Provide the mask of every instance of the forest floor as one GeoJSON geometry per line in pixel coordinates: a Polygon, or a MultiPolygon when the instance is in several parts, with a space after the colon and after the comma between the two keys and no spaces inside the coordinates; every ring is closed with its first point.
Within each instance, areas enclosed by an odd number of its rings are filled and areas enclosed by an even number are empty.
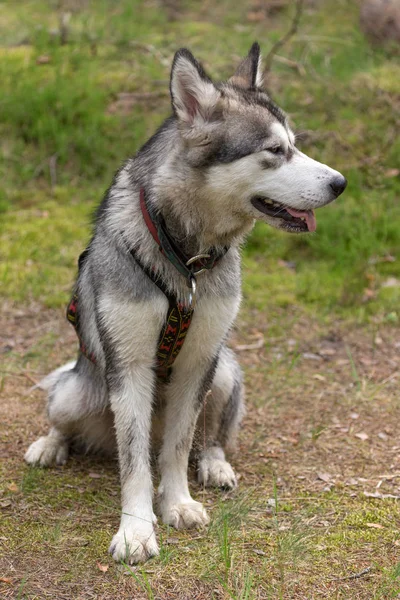
{"type": "Polygon", "coordinates": [[[29,390],[46,369],[74,356],[76,345],[75,335],[59,310],[41,311],[38,305],[16,310],[6,306],[0,318],[1,347],[6,357],[2,383],[1,541],[3,552],[0,561],[2,598],[112,599],[117,598],[203,599],[210,598],[304,599],[319,598],[385,599],[398,597],[400,590],[399,550],[400,546],[400,449],[399,424],[400,329],[391,327],[367,328],[334,321],[321,327],[307,316],[274,315],[273,326],[284,320],[281,335],[269,336],[269,325],[261,313],[244,308],[232,341],[246,373],[247,410],[236,453],[230,458],[239,476],[239,489],[227,494],[200,489],[191,475],[193,495],[204,502],[213,520],[207,532],[178,532],[159,524],[161,556],[142,567],[127,568],[113,563],[106,551],[119,519],[119,488],[117,463],[93,457],[75,455],[62,467],[45,470],[26,467],[22,458],[29,443],[47,431],[43,393],[29,390]]]}

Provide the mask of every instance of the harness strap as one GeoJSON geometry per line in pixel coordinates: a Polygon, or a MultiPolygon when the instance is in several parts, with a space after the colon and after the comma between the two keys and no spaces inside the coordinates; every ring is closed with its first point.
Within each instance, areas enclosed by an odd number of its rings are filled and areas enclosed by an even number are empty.
{"type": "Polygon", "coordinates": [[[130,250],[131,256],[142,270],[163,293],[167,297],[169,304],[166,320],[160,333],[156,354],[156,373],[158,378],[164,382],[168,382],[172,371],[172,367],[183,345],[190,326],[194,311],[194,307],[188,307],[177,301],[176,297],[172,294],[164,282],[154,271],[143,264],[137,255],[134,250],[130,250]]]}
{"type": "MultiPolygon", "coordinates": [[[[172,371],[172,366],[180,351],[183,345],[190,326],[194,310],[178,302],[175,297],[169,290],[163,281],[150,269],[143,264],[132,249],[130,253],[132,257],[141,269],[164,294],[167,298],[169,302],[166,320],[160,333],[156,354],[156,365],[155,369],[158,379],[164,382],[168,382],[172,371]]],[[[79,299],[77,291],[75,291],[67,308],[67,319],[73,326],[76,332],[79,342],[79,347],[82,354],[96,365],[96,357],[94,353],[89,350],[83,339],[80,324],[79,299]]],[[[88,253],[88,248],[79,256],[79,270],[82,268],[88,253]]]]}
{"type": "Polygon", "coordinates": [[[186,256],[169,233],[167,229],[162,215],[155,213],[150,205],[146,202],[145,191],[143,187],[140,190],[140,205],[144,220],[152,236],[162,253],[187,280],[190,288],[192,278],[205,270],[211,270],[223,257],[230,248],[226,247],[218,250],[214,247],[210,248],[207,253],[193,257],[186,256]]]}
{"type": "MultiPolygon", "coordinates": [[[[164,281],[153,270],[144,265],[134,250],[130,250],[131,256],[142,270],[163,293],[167,298],[169,302],[166,321],[161,330],[156,355],[156,373],[158,378],[166,383],[169,379],[173,365],[183,345],[193,317],[196,283],[195,276],[207,269],[212,269],[228,250],[227,246],[221,250],[212,247],[207,253],[190,258],[187,257],[167,231],[163,217],[159,214],[155,214],[151,207],[147,205],[144,188],[140,188],[140,206],[147,227],[162,253],[186,279],[188,284],[192,288],[193,296],[189,307],[179,303],[164,281]]],[[[80,322],[78,290],[76,290],[67,308],[67,319],[74,327],[79,340],[80,352],[95,364],[97,358],[87,347],[82,337],[80,322]]],[[[88,254],[89,247],[79,256],[78,269],[82,269],[88,254]]]]}
{"type": "Polygon", "coordinates": [[[89,351],[87,347],[82,338],[80,328],[80,322],[78,306],[78,295],[76,291],[72,297],[67,307],[66,317],[68,321],[72,324],[76,332],[79,342],[79,348],[82,354],[92,362],[96,365],[96,358],[94,353],[89,351]]]}

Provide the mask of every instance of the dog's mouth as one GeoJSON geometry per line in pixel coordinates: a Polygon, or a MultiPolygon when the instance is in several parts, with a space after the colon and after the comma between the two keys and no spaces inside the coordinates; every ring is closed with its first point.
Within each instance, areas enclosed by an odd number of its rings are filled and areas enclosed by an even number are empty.
{"type": "Polygon", "coordinates": [[[252,198],[251,202],[254,207],[265,215],[285,221],[285,225],[284,229],[291,231],[306,232],[314,232],[316,229],[316,218],[313,210],[302,211],[290,208],[270,199],[257,196],[252,198]]]}

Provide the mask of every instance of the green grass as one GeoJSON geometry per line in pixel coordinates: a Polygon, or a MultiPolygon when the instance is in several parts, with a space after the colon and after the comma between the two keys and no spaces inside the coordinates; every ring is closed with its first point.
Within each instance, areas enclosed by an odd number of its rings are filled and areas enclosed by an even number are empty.
{"type": "Polygon", "coordinates": [[[305,494],[289,504],[280,499],[282,492],[275,486],[262,485],[262,489],[247,489],[246,494],[219,501],[207,501],[212,511],[212,521],[207,534],[173,531],[162,525],[157,528],[161,543],[161,555],[144,566],[134,567],[114,565],[106,555],[111,530],[118,522],[118,499],[113,497],[111,504],[103,503],[101,487],[112,487],[115,474],[107,465],[100,479],[88,484],[86,470],[72,465],[56,477],[54,471],[45,472],[34,469],[29,471],[31,484],[19,480],[20,492],[11,494],[14,516],[3,520],[2,535],[8,542],[8,552],[15,557],[21,590],[38,584],[36,571],[47,564],[50,587],[56,582],[64,590],[66,584],[76,585],[85,580],[98,594],[110,592],[128,578],[133,580],[124,591],[144,594],[135,597],[151,599],[162,596],[163,591],[178,585],[183,595],[186,581],[203,582],[206,598],[210,598],[211,590],[218,592],[215,596],[234,600],[303,598],[298,593],[299,573],[310,595],[322,582],[326,588],[333,581],[340,591],[340,583],[363,569],[358,564],[367,565],[379,582],[367,578],[362,585],[360,598],[394,598],[400,590],[400,573],[398,563],[389,568],[390,561],[384,554],[399,538],[396,526],[400,517],[398,502],[391,500],[382,501],[363,498],[360,494],[353,499],[339,490],[322,494],[305,494]],[[30,572],[17,557],[27,554],[31,556],[35,566],[30,572]],[[95,504],[91,504],[81,489],[91,487],[95,504]],[[105,564],[108,572],[101,577],[96,563],[105,564]],[[54,496],[54,479],[59,480],[58,504],[54,496]],[[358,555],[358,548],[374,548],[371,554],[358,555]],[[63,569],[57,572],[57,565],[62,558],[63,569]],[[349,564],[343,563],[343,554],[350,558],[349,564]],[[71,504],[67,499],[71,491],[71,504]],[[79,513],[74,512],[79,503],[79,513]]]}
{"type": "MultiPolygon", "coordinates": [[[[238,60],[254,39],[260,40],[265,54],[287,25],[291,12],[280,14],[271,31],[268,22],[246,23],[246,8],[226,0],[213,12],[192,1],[180,4],[180,20],[168,21],[168,11],[139,1],[73,3],[66,44],[61,45],[57,4],[31,0],[23,5],[7,2],[2,4],[1,23],[3,27],[0,68],[3,92],[0,101],[1,167],[2,251],[4,255],[0,275],[5,295],[19,302],[29,298],[53,307],[65,303],[74,273],[76,258],[90,236],[90,214],[108,186],[115,169],[145,141],[170,110],[167,89],[170,61],[178,45],[188,45],[217,78],[229,76],[238,60]],[[126,115],[110,113],[108,109],[120,92],[158,92],[154,102],[138,101],[126,115]],[[37,64],[38,57],[48,57],[48,63],[37,64]]],[[[386,278],[400,276],[399,261],[385,262],[384,257],[395,256],[399,245],[400,206],[395,200],[400,191],[399,177],[394,174],[400,152],[398,122],[399,66],[394,56],[370,48],[357,27],[357,5],[348,1],[325,0],[317,11],[306,7],[299,33],[281,53],[302,66],[301,74],[278,61],[273,64],[273,75],[267,83],[277,101],[288,111],[299,134],[299,145],[304,151],[344,172],[350,181],[347,192],[333,205],[318,212],[318,229],[315,235],[290,237],[258,224],[245,249],[245,291],[248,302],[268,307],[296,304],[322,315],[334,312],[367,320],[372,316],[397,318],[400,287],[381,287],[386,278]],[[278,260],[295,263],[291,274],[278,260]],[[248,290],[259,288],[261,293],[252,298],[248,290]],[[373,292],[365,302],[366,288],[373,292]]]]}

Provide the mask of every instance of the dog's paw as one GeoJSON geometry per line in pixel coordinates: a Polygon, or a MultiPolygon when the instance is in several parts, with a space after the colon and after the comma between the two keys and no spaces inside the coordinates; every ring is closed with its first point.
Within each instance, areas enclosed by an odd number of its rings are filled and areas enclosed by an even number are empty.
{"type": "Polygon", "coordinates": [[[25,454],[24,458],[27,463],[31,465],[36,465],[46,467],[56,464],[57,465],[62,465],[66,463],[68,456],[68,444],[56,437],[50,436],[39,437],[39,439],[32,443],[25,454]]]}
{"type": "Polygon", "coordinates": [[[164,523],[178,529],[204,528],[209,522],[209,518],[202,504],[193,500],[188,502],[173,505],[162,510],[162,518],[164,523]]]}
{"type": "Polygon", "coordinates": [[[125,529],[120,529],[113,538],[109,548],[109,552],[117,563],[122,561],[128,564],[132,564],[143,563],[150,558],[159,554],[159,551],[154,530],[143,532],[134,531],[130,532],[125,529]]]}
{"type": "Polygon", "coordinates": [[[227,461],[213,457],[205,457],[200,460],[198,467],[198,482],[207,487],[218,487],[224,489],[233,489],[237,487],[237,480],[234,472],[231,466],[227,461]]]}

